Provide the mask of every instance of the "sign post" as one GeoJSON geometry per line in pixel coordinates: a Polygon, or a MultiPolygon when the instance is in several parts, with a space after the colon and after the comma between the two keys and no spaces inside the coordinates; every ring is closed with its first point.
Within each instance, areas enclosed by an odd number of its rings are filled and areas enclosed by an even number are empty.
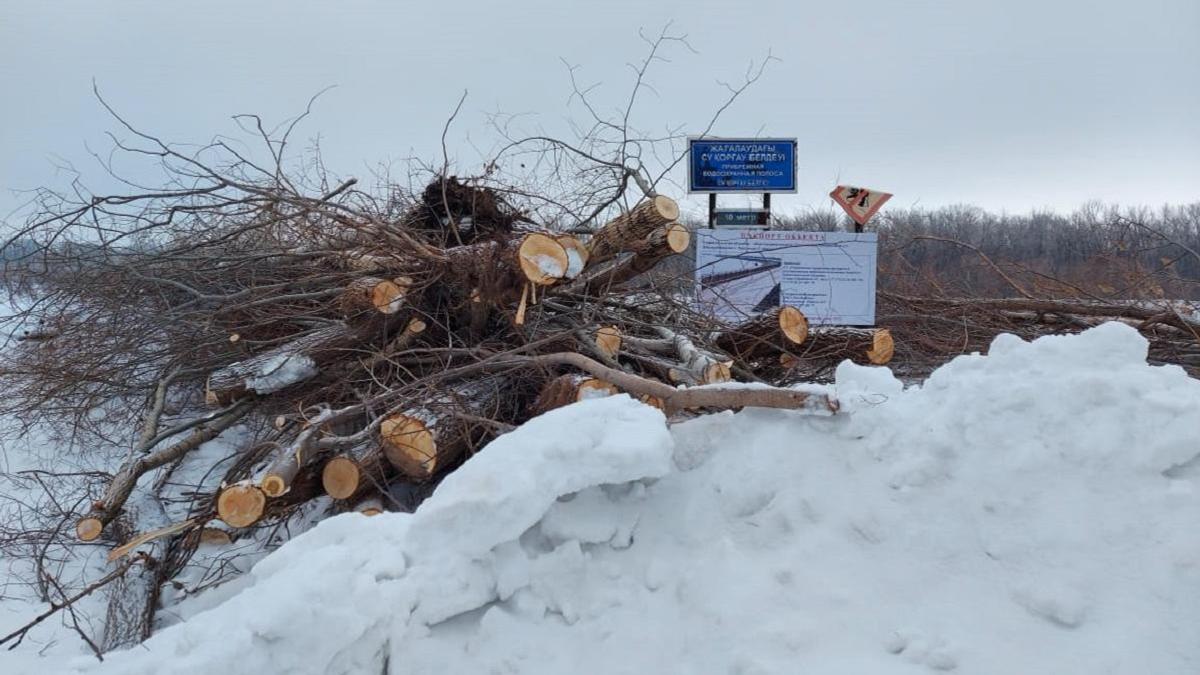
{"type": "Polygon", "coordinates": [[[716,194],[722,192],[761,193],[763,197],[763,224],[769,221],[771,193],[795,193],[797,189],[796,139],[723,139],[689,138],[688,193],[709,193],[709,228],[718,225],[718,212],[716,206],[716,194]]]}

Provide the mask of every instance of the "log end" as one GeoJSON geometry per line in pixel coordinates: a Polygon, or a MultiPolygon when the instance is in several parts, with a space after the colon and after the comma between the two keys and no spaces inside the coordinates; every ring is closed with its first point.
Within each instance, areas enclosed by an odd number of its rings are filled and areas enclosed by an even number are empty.
{"type": "Polygon", "coordinates": [[[808,321],[802,312],[797,308],[785,305],[778,311],[778,325],[784,337],[793,344],[798,345],[804,342],[808,334],[808,321]]]}
{"type": "Polygon", "coordinates": [[[732,361],[727,361],[723,362],[714,362],[705,367],[702,380],[702,384],[716,384],[728,382],[732,379],[731,371],[732,361]]]}
{"type": "Polygon", "coordinates": [[[396,414],[383,420],[380,426],[380,432],[386,456],[390,463],[401,472],[413,479],[424,480],[432,476],[437,469],[437,445],[433,434],[420,419],[404,414],[396,414]]]}
{"type": "Polygon", "coordinates": [[[674,200],[664,195],[656,195],[653,200],[653,207],[656,213],[663,219],[667,221],[674,221],[678,219],[680,212],[678,205],[674,200]]]}
{"type": "Polygon", "coordinates": [[[685,252],[690,245],[691,235],[690,231],[687,227],[680,223],[673,223],[667,227],[665,240],[668,247],[672,252],[677,254],[685,252]]]}
{"type": "Polygon", "coordinates": [[[867,352],[867,357],[870,362],[875,365],[884,365],[890,362],[894,355],[894,342],[889,329],[877,329],[873,335],[872,346],[867,352]]]}
{"type": "Polygon", "coordinates": [[[556,241],[563,247],[567,255],[568,263],[567,269],[564,277],[567,279],[574,279],[582,273],[586,267],[588,261],[589,255],[587,247],[579,241],[576,237],[568,235],[561,235],[556,237],[556,241]]]}
{"type": "Polygon", "coordinates": [[[637,399],[644,404],[658,409],[666,413],[666,402],[660,397],[648,394],[643,394],[637,399]]]}
{"type": "Polygon", "coordinates": [[[570,266],[569,258],[565,247],[549,235],[538,233],[530,233],[523,238],[518,250],[518,257],[521,270],[524,276],[531,282],[538,285],[550,285],[565,277],[570,266]]]}
{"type": "Polygon", "coordinates": [[[262,516],[265,508],[266,498],[262,491],[258,487],[251,485],[233,485],[222,490],[218,498],[217,505],[218,515],[223,522],[232,527],[247,527],[257,522],[262,516]]]}
{"type": "Polygon", "coordinates": [[[579,401],[616,395],[619,391],[615,386],[608,382],[597,378],[587,378],[579,383],[576,390],[575,400],[579,401]]]}
{"type": "Polygon", "coordinates": [[[798,357],[796,355],[785,352],[779,355],[779,363],[781,367],[787,370],[791,370],[797,367],[801,364],[802,360],[798,357]]]}
{"type": "Polygon", "coordinates": [[[395,281],[383,280],[376,284],[371,291],[371,302],[375,309],[381,313],[389,315],[394,314],[401,309],[406,289],[395,281]]]}
{"type": "Polygon", "coordinates": [[[621,334],[618,328],[614,326],[605,326],[598,329],[595,336],[595,342],[598,349],[606,356],[610,358],[615,358],[619,352],[622,342],[621,334]]]}
{"type": "Polygon", "coordinates": [[[79,520],[76,525],[76,534],[79,540],[86,542],[90,542],[96,540],[100,535],[103,529],[103,523],[99,518],[93,517],[86,517],[79,520]]]}
{"type": "Polygon", "coordinates": [[[345,499],[351,496],[358,489],[361,474],[358,464],[353,460],[347,457],[334,457],[325,464],[322,471],[322,484],[326,493],[334,499],[345,499]]]}
{"type": "Polygon", "coordinates": [[[281,476],[273,474],[268,474],[261,482],[259,486],[263,494],[269,497],[278,497],[286,493],[288,488],[287,481],[281,476]]]}
{"type": "Polygon", "coordinates": [[[201,544],[216,546],[224,546],[231,545],[233,541],[231,534],[227,531],[223,529],[212,527],[202,527],[199,532],[199,540],[201,544]]]}

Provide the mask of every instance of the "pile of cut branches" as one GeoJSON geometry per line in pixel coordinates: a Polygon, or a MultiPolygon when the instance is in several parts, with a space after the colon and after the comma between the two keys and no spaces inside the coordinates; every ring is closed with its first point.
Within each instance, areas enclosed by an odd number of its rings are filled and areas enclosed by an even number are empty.
{"type": "Polygon", "coordinates": [[[53,205],[20,236],[38,243],[8,274],[18,312],[10,320],[14,338],[5,355],[6,412],[31,425],[54,425],[79,446],[108,440],[131,448],[112,474],[95,476],[86,508],[67,516],[77,542],[109,545],[111,558],[144,560],[142,609],[110,624],[125,627],[102,640],[105,649],[148,636],[159,588],[182,570],[203,540],[236,540],[251,531],[343,511],[409,510],[444,476],[498,435],[548,410],[589,397],[626,393],[673,416],[753,406],[835,412],[836,402],[824,394],[777,386],[790,371],[780,365],[789,353],[826,366],[847,357],[884,364],[893,352],[886,330],[813,328],[795,307],[776,308],[739,326],[721,326],[647,280],[660,261],[688,250],[691,239],[674,200],[653,192],[578,236],[544,227],[483,181],[438,176],[397,210],[394,198],[384,208],[347,181],[309,196],[279,180],[267,185],[226,171],[197,169],[196,186],[141,195],[92,198],[74,208],[53,205]],[[223,434],[237,445],[233,456],[199,457],[196,451],[223,434]],[[208,462],[202,477],[181,492],[170,476],[182,466],[196,476],[196,462],[208,462]],[[736,378],[758,386],[721,386],[736,378]]]}

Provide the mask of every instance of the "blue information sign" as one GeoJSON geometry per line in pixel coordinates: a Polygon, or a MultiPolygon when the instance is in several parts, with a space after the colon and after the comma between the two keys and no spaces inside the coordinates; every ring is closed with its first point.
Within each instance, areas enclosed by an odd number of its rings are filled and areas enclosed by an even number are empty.
{"type": "Polygon", "coordinates": [[[689,139],[689,170],[688,191],[692,193],[743,192],[766,193],[796,191],[796,139],[689,139]]]}

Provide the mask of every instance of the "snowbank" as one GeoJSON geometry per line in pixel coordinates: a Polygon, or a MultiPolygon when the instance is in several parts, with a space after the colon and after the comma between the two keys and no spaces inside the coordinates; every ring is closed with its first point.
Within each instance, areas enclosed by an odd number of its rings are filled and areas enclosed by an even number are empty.
{"type": "Polygon", "coordinates": [[[1148,367],[1145,340],[1125,325],[1107,324],[1076,337],[997,338],[988,356],[961,357],[936,372],[923,387],[904,389],[887,371],[844,364],[837,372],[837,389],[849,414],[822,418],[759,410],[710,416],[666,430],[660,413],[624,397],[585,401],[547,414],[496,441],[452,476],[416,514],[365,518],[352,513],[326,521],[258,564],[239,593],[131,650],[80,670],[119,673],[379,673],[387,661],[393,673],[922,673],[1200,673],[1200,384],[1175,367],[1148,367]]]}

